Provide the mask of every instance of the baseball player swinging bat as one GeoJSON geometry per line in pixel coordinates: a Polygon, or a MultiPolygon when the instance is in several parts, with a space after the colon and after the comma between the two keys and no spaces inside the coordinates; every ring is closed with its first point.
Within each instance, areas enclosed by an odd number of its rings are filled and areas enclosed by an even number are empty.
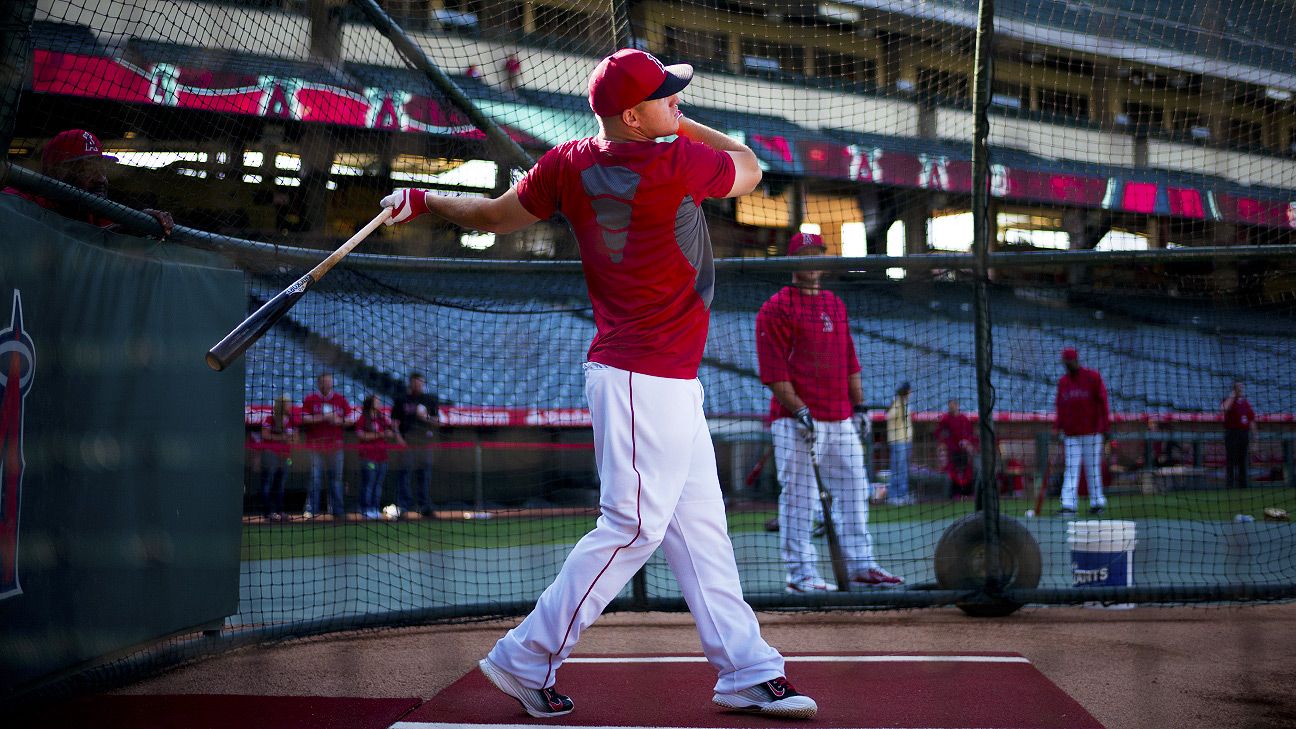
{"type": "Polygon", "coordinates": [[[348,254],[391,216],[392,208],[384,208],[380,213],[331,254],[298,280],[275,296],[246,319],[207,352],[206,362],[213,370],[221,371],[240,356],[304,296],[311,286],[316,283],[344,257],[348,254]]]}
{"type": "Polygon", "coordinates": [[[832,514],[833,496],[825,486],[821,477],[817,450],[812,442],[810,449],[812,467],[823,510],[823,523],[825,536],[828,544],[833,574],[838,590],[843,592],[850,591],[850,577],[845,555],[837,534],[832,514]]]}

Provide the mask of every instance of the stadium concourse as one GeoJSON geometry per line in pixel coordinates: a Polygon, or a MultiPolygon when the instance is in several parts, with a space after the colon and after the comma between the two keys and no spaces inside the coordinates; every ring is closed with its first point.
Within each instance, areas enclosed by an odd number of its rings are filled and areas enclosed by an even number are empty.
{"type": "Polygon", "coordinates": [[[1296,605],[1246,608],[1101,610],[1074,608],[1027,609],[1008,621],[976,621],[949,609],[906,613],[832,613],[760,614],[765,637],[789,656],[788,677],[820,703],[820,715],[807,722],[778,721],[722,711],[710,704],[711,673],[697,653],[697,635],[687,615],[646,613],[606,615],[586,636],[581,654],[560,672],[558,685],[574,698],[577,710],[562,719],[532,720],[511,700],[489,687],[474,666],[509,621],[348,634],[243,650],[207,660],[99,697],[55,707],[19,727],[185,727],[189,729],[499,729],[520,726],[755,727],[782,726],[880,728],[1009,729],[1165,729],[1169,727],[1288,728],[1296,718],[1289,659],[1296,647],[1296,605]]]}

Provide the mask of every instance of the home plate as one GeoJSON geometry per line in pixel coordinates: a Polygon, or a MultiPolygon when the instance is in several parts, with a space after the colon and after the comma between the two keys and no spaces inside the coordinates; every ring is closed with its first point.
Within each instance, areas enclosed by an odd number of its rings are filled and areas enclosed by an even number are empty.
{"type": "Polygon", "coordinates": [[[894,654],[802,655],[786,657],[788,678],[799,691],[814,698],[820,707],[814,720],[777,719],[724,710],[711,702],[716,674],[702,656],[593,656],[569,658],[559,673],[558,688],[573,699],[576,709],[566,716],[545,720],[530,718],[516,701],[496,690],[476,668],[393,725],[392,729],[446,729],[474,727],[497,729],[534,725],[670,729],[795,726],[864,729],[1102,729],[1102,725],[1019,654],[894,654]]]}

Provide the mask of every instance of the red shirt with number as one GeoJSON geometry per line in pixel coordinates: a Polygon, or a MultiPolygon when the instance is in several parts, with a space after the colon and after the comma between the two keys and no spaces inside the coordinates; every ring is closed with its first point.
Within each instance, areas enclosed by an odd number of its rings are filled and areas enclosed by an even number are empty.
{"type": "Polygon", "coordinates": [[[563,143],[547,152],[517,184],[518,199],[526,210],[542,220],[561,212],[569,222],[577,239],[597,330],[587,355],[590,361],[652,376],[695,379],[705,344],[715,280],[711,242],[701,207],[704,198],[725,196],[732,188],[736,171],[729,155],[680,136],[671,142],[612,142],[595,137],[563,143]]]}
{"type": "MultiPolygon", "coordinates": [[[[351,408],[345,397],[338,390],[333,390],[327,397],[317,391],[310,394],[304,399],[302,413],[303,418],[310,416],[326,415],[337,413],[344,421],[350,416],[351,408]]],[[[302,428],[308,444],[317,445],[340,446],[343,441],[344,426],[325,422],[303,423],[302,428]]]]}
{"type": "Polygon", "coordinates": [[[1075,373],[1066,373],[1059,380],[1055,399],[1056,417],[1056,426],[1064,435],[1073,436],[1107,433],[1109,426],[1109,409],[1107,392],[1101,376],[1097,371],[1082,367],[1075,373]]]}
{"type": "Polygon", "coordinates": [[[1246,397],[1237,397],[1225,412],[1224,417],[1224,428],[1228,430],[1246,430],[1251,427],[1255,419],[1255,413],[1246,397]]]}
{"type": "MultiPolygon", "coordinates": [[[[374,462],[386,462],[388,458],[389,443],[384,439],[361,440],[357,450],[360,458],[374,462]]],[[[357,421],[355,427],[357,433],[372,433],[385,434],[392,429],[392,421],[380,411],[373,418],[363,414],[357,421]]]]}
{"type": "MultiPolygon", "coordinates": [[[[816,420],[839,421],[850,417],[852,410],[849,394],[849,376],[860,371],[844,303],[830,291],[822,290],[816,295],[810,295],[793,286],[787,286],[774,295],[761,308],[756,319],[757,351],[762,384],[788,381],[816,420]]],[[[769,411],[773,419],[794,416],[773,396],[769,411]]]]}

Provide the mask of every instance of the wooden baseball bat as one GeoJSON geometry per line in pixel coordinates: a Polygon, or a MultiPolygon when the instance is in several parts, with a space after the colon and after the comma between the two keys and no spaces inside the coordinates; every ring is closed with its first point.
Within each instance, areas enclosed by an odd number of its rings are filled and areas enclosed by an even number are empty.
{"type": "Polygon", "coordinates": [[[337,249],[307,273],[255,311],[207,352],[206,362],[214,370],[221,371],[240,356],[304,296],[311,286],[315,284],[344,257],[391,216],[392,208],[384,208],[381,212],[337,249]]]}
{"type": "Polygon", "coordinates": [[[773,451],[773,445],[770,444],[763,450],[761,455],[753,467],[744,479],[745,484],[750,487],[755,484],[773,451]]]}
{"type": "Polygon", "coordinates": [[[850,590],[850,579],[845,555],[836,531],[832,513],[833,497],[822,481],[818,460],[813,443],[811,449],[811,455],[812,467],[822,506],[825,535],[828,544],[833,574],[839,591],[845,592],[850,590]]]}

